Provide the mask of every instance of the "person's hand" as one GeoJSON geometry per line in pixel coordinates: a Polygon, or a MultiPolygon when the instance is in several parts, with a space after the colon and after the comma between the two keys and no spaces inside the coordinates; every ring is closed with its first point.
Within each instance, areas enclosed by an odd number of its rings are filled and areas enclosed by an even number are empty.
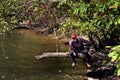
{"type": "Polygon", "coordinates": [[[76,54],[77,53],[73,52],[73,55],[76,56],[76,54]]]}

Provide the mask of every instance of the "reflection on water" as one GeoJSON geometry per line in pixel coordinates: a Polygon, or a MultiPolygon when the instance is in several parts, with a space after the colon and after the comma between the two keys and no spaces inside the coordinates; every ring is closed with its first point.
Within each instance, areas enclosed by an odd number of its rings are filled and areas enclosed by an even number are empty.
{"type": "MultiPolygon", "coordinates": [[[[56,51],[56,47],[57,41],[53,39],[46,35],[40,35],[31,30],[17,30],[12,33],[14,34],[4,34],[1,36],[0,37],[0,80],[78,80],[81,78],[81,74],[83,76],[85,76],[85,72],[86,68],[82,62],[82,60],[79,60],[77,66],[73,68],[72,66],[71,68],[71,62],[70,58],[47,58],[39,60],[37,60],[33,57],[44,52],[51,52],[56,51]]],[[[68,46],[67,46],[60,44],[58,46],[58,50],[61,51],[68,51],[68,46]]]]}

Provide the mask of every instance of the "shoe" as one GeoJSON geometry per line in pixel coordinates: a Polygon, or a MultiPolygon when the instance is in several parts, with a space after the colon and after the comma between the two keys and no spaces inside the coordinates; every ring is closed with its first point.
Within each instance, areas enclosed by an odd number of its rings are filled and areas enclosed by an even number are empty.
{"type": "Polygon", "coordinates": [[[72,63],[72,67],[76,66],[75,65],[75,63],[72,63]]]}
{"type": "Polygon", "coordinates": [[[91,65],[87,63],[86,62],[87,67],[91,67],[91,65]]]}

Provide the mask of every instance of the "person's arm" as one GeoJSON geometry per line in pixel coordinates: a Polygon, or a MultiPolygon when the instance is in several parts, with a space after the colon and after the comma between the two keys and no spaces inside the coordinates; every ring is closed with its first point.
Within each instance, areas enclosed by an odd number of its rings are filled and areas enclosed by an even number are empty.
{"type": "Polygon", "coordinates": [[[74,51],[73,43],[72,40],[69,42],[70,47],[71,48],[69,49],[74,51]]]}
{"type": "Polygon", "coordinates": [[[70,52],[74,54],[74,56],[76,56],[75,49],[73,45],[72,39],[69,43],[70,47],[70,52]]]}
{"type": "Polygon", "coordinates": [[[82,42],[84,46],[88,46],[92,43],[90,41],[82,38],[79,38],[79,41],[82,42]]]}

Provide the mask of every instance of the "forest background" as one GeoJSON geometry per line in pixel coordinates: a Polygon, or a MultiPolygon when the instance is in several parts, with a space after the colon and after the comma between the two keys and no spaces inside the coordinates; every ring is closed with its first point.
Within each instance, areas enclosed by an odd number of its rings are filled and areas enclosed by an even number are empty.
{"type": "Polygon", "coordinates": [[[108,56],[111,57],[111,61],[116,62],[116,66],[117,68],[116,72],[119,77],[120,73],[120,1],[118,0],[0,0],[0,34],[6,33],[7,32],[11,34],[12,30],[17,29],[21,27],[31,28],[43,33],[53,34],[55,36],[63,36],[68,37],[71,35],[69,34],[75,33],[79,35],[83,35],[88,36],[92,43],[96,51],[98,51],[107,47],[110,47],[110,51],[109,49],[108,54],[109,52],[108,56]]]}

